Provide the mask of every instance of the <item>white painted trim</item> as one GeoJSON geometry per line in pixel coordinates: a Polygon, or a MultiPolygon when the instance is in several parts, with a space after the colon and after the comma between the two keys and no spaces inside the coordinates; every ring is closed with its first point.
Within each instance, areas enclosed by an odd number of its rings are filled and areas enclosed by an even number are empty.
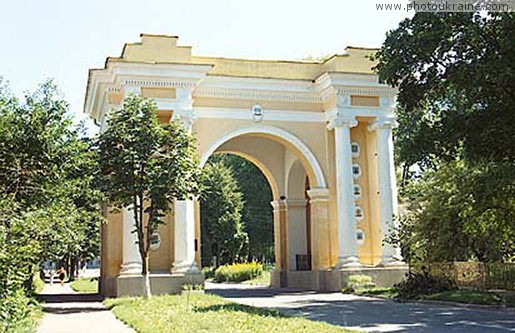
{"type": "Polygon", "coordinates": [[[376,118],[378,117],[382,119],[394,117],[394,111],[392,108],[380,107],[367,107],[349,106],[345,106],[338,108],[336,106],[325,111],[326,119],[329,120],[337,116],[339,108],[341,113],[347,117],[351,118],[360,117],[372,117],[376,118]]]}
{"type": "Polygon", "coordinates": [[[201,167],[203,167],[209,158],[221,145],[230,140],[239,136],[247,134],[266,134],[274,138],[288,142],[300,152],[310,165],[315,177],[315,182],[314,187],[320,187],[325,188],[327,185],[321,166],[315,156],[304,142],[294,135],[287,131],[281,128],[257,124],[255,125],[243,128],[240,128],[226,133],[212,143],[202,156],[200,162],[201,167]]]}
{"type": "MultiPolygon", "coordinates": [[[[310,122],[325,123],[325,118],[324,113],[318,111],[316,112],[303,111],[283,110],[273,110],[263,109],[263,121],[279,121],[310,122]]],[[[235,108],[231,109],[225,108],[195,107],[193,109],[198,119],[202,118],[223,119],[252,120],[252,113],[250,109],[235,108]]]]}

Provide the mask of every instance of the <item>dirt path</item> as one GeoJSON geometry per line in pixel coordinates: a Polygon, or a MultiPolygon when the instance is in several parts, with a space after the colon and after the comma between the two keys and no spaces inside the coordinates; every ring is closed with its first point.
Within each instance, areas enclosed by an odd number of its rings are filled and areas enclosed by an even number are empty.
{"type": "Polygon", "coordinates": [[[44,315],[38,328],[38,333],[58,333],[62,332],[71,333],[103,333],[107,332],[112,333],[129,333],[135,331],[116,319],[113,313],[106,308],[102,303],[102,297],[97,294],[86,294],[74,292],[67,283],[63,286],[56,284],[50,285],[46,283],[45,288],[38,298],[43,301],[43,309],[44,315]]]}

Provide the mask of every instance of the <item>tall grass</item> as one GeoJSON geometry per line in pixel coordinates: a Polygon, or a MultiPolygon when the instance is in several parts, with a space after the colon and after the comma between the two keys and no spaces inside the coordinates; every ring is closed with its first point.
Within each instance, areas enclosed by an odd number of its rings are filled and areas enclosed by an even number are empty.
{"type": "Polygon", "coordinates": [[[215,282],[239,282],[253,279],[258,277],[263,274],[263,267],[261,263],[255,262],[248,263],[240,263],[224,265],[217,268],[215,272],[214,279],[215,282]]]}

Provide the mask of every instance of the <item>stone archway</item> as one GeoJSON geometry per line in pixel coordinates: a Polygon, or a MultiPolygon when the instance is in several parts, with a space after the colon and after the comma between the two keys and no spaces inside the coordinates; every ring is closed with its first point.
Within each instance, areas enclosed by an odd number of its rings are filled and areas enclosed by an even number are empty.
{"type": "Polygon", "coordinates": [[[246,135],[262,136],[270,138],[282,144],[291,149],[293,153],[297,156],[307,170],[308,175],[315,185],[315,187],[326,188],[327,184],[324,174],[320,165],[315,156],[306,144],[302,142],[299,138],[287,131],[278,127],[267,126],[263,125],[256,125],[252,126],[241,128],[227,132],[212,143],[206,151],[202,153],[200,162],[202,167],[206,163],[208,158],[223,144],[228,141],[239,136],[246,135]]]}
{"type": "Polygon", "coordinates": [[[326,181],[319,163],[306,145],[294,135],[282,129],[276,127],[256,125],[231,131],[214,140],[202,154],[201,165],[205,164],[210,156],[217,153],[228,153],[238,155],[248,160],[258,167],[268,180],[273,193],[274,238],[276,267],[272,275],[272,285],[279,287],[299,287],[307,289],[319,289],[318,270],[330,268],[330,255],[328,217],[328,191],[325,187],[326,181]],[[311,183],[316,184],[312,189],[305,186],[311,183]],[[312,198],[307,197],[307,193],[311,194],[312,198]],[[315,241],[310,238],[317,237],[315,241]],[[310,255],[317,252],[315,256],[310,255]]]}

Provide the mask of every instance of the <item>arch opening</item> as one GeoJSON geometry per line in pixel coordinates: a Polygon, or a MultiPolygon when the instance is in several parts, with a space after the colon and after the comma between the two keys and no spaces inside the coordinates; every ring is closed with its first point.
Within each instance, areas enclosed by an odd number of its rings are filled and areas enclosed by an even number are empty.
{"type": "Polygon", "coordinates": [[[326,188],[326,182],[322,170],[315,157],[304,143],[289,133],[281,129],[261,126],[242,129],[227,133],[212,143],[208,149],[202,154],[201,164],[205,165],[210,157],[219,154],[229,154],[241,157],[250,162],[258,168],[266,179],[270,187],[272,194],[275,267],[272,277],[272,284],[281,287],[288,286],[288,272],[299,271],[308,271],[312,270],[311,249],[312,244],[311,235],[311,212],[307,192],[313,183],[315,188],[326,188]]]}

